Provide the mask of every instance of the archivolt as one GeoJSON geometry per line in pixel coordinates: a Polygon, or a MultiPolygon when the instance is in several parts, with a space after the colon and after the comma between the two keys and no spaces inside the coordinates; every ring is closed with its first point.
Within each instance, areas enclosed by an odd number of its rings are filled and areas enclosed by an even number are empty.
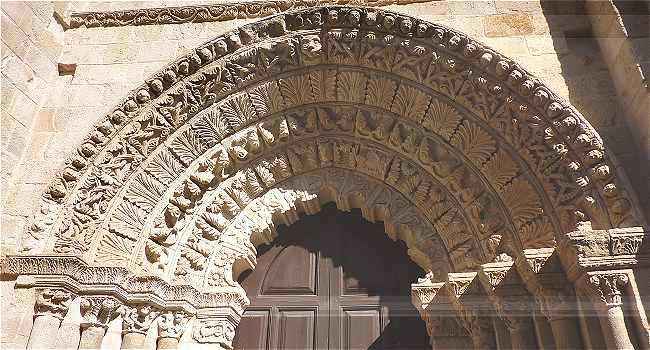
{"type": "Polygon", "coordinates": [[[26,252],[80,254],[90,263],[140,267],[172,281],[207,288],[234,283],[226,270],[254,264],[254,249],[248,238],[257,244],[273,238],[271,217],[291,223],[297,211],[314,212],[323,201],[333,200],[344,209],[359,207],[370,220],[384,220],[389,234],[407,241],[412,257],[428,270],[464,269],[489,260],[502,250],[517,254],[520,249],[554,245],[553,238],[586,221],[603,228],[636,225],[632,207],[612,173],[600,138],[581,115],[509,59],[453,30],[398,14],[374,9],[327,7],[274,16],[216,38],[155,74],[98,124],[44,196],[43,205],[29,233],[26,252]],[[369,190],[347,188],[352,184],[369,190]]]}

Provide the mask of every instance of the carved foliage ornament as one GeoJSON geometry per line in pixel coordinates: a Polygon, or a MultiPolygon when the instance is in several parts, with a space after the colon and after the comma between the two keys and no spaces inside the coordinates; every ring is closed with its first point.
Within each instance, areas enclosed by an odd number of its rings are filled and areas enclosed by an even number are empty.
{"type": "Polygon", "coordinates": [[[296,9],[312,7],[327,3],[331,4],[377,6],[426,2],[431,0],[321,0],[317,2],[306,0],[262,0],[256,1],[211,5],[205,5],[127,10],[117,11],[72,13],[69,26],[73,28],[86,27],[110,27],[136,25],[152,25],[173,24],[193,22],[195,23],[221,21],[227,21],[235,19],[248,19],[264,17],[292,9],[296,9]]]}
{"type": "Polygon", "coordinates": [[[582,280],[582,290],[593,300],[595,305],[599,307],[613,307],[622,305],[622,293],[629,280],[629,278],[626,273],[610,272],[605,272],[601,273],[587,274],[582,280]]]}

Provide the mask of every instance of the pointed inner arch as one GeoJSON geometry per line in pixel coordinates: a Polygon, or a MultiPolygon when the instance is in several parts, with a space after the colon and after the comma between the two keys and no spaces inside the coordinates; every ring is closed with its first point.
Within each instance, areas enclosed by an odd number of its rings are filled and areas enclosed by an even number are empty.
{"type": "Polygon", "coordinates": [[[91,264],[125,265],[203,289],[236,284],[231,277],[254,265],[256,245],[272,240],[275,223],[293,223],[298,212],[314,213],[325,202],[334,201],[340,209],[360,208],[367,219],[384,221],[389,236],[406,241],[411,256],[427,271],[462,271],[492,260],[497,253],[518,254],[523,248],[552,247],[556,236],[587,220],[597,227],[616,227],[636,224],[633,208],[610,170],[601,140],[584,119],[510,59],[450,29],[386,11],[338,7],[320,8],[274,16],[218,37],[162,70],[134,92],[90,134],[45,196],[25,250],[47,253],[79,254],[91,264]]]}

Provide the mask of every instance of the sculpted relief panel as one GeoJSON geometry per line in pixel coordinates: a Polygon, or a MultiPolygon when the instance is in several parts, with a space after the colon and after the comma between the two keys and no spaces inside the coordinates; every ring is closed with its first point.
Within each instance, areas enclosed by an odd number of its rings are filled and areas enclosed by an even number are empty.
{"type": "Polygon", "coordinates": [[[324,202],[334,201],[341,210],[358,208],[369,221],[383,221],[389,237],[406,241],[412,259],[434,275],[470,270],[504,252],[514,256],[523,249],[555,246],[556,236],[588,223],[601,228],[636,226],[635,211],[610,168],[602,141],[579,113],[558,98],[513,61],[447,28],[377,9],[325,7],[274,16],[215,38],[152,76],[101,121],[81,145],[46,193],[23,247],[25,254],[69,254],[78,256],[92,266],[122,266],[138,275],[155,276],[170,284],[211,293],[226,291],[240,296],[244,293],[235,281],[240,272],[255,266],[256,246],[274,240],[274,224],[296,222],[300,213],[316,213],[324,202]]]}

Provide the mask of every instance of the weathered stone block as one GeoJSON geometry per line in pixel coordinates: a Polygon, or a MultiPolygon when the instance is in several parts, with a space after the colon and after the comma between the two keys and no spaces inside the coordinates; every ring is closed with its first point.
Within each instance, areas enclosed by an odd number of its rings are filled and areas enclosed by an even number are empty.
{"type": "Polygon", "coordinates": [[[532,35],[524,37],[529,51],[531,55],[539,55],[550,54],[561,55],[566,54],[569,50],[565,38],[561,36],[537,35],[532,35]]]}
{"type": "Polygon", "coordinates": [[[530,14],[520,13],[515,13],[513,14],[502,14],[486,16],[484,20],[485,35],[488,37],[503,37],[523,35],[528,35],[534,33],[534,27],[532,21],[532,17],[530,14]]]}
{"type": "Polygon", "coordinates": [[[523,38],[519,37],[489,37],[484,39],[484,42],[489,45],[498,50],[504,54],[510,56],[521,56],[528,55],[528,50],[525,42],[523,38]]]}

